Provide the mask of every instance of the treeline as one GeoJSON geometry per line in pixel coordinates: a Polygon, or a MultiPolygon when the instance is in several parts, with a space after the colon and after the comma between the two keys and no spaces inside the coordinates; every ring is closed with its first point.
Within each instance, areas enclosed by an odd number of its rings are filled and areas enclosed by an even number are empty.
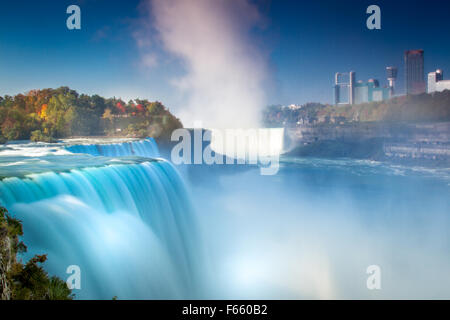
{"type": "Polygon", "coordinates": [[[324,109],[328,106],[320,103],[307,103],[300,106],[295,106],[295,108],[280,105],[276,105],[268,106],[265,110],[263,114],[263,120],[266,127],[294,126],[299,122],[304,123],[314,123],[318,120],[317,116],[319,111],[324,109]]]}
{"type": "Polygon", "coordinates": [[[314,124],[331,123],[340,124],[348,122],[370,122],[375,121],[398,122],[427,122],[450,121],[450,91],[446,91],[429,94],[412,95],[396,97],[385,101],[367,103],[355,105],[342,105],[338,106],[318,104],[318,103],[304,105],[296,109],[280,106],[272,106],[267,108],[264,114],[264,119],[266,126],[293,126],[307,124],[314,124]]]}
{"type": "Polygon", "coordinates": [[[162,103],[137,99],[126,102],[115,98],[106,99],[98,95],[91,95],[81,94],[67,87],[55,89],[32,90],[24,94],[0,97],[0,140],[19,140],[50,141],[55,139],[76,136],[90,136],[113,135],[140,137],[151,136],[164,139],[168,137],[174,129],[182,127],[181,122],[175,117],[170,112],[162,103]]]}
{"type": "Polygon", "coordinates": [[[23,235],[23,229],[20,221],[10,216],[5,208],[0,207],[0,300],[72,300],[74,296],[63,280],[55,276],[50,277],[42,267],[42,263],[46,261],[47,255],[36,255],[27,262],[23,264],[17,257],[18,254],[26,252],[27,248],[25,244],[18,238],[23,235]]]}

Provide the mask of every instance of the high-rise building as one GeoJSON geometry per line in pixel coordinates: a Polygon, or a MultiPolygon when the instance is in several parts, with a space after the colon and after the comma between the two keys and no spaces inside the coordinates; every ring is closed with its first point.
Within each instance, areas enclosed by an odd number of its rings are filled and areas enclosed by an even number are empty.
{"type": "Polygon", "coordinates": [[[398,71],[396,67],[390,66],[388,67],[386,67],[387,76],[389,87],[391,91],[391,95],[394,95],[395,86],[395,82],[397,78],[397,75],[398,71]]]}
{"type": "Polygon", "coordinates": [[[426,89],[426,85],[424,79],[424,50],[406,50],[405,53],[405,74],[406,94],[417,94],[424,93],[426,89]]]}
{"type": "Polygon", "coordinates": [[[352,71],[348,73],[336,73],[334,90],[335,102],[336,105],[350,105],[390,99],[392,95],[391,87],[380,87],[379,81],[375,79],[369,79],[367,83],[360,81],[356,81],[356,73],[352,71]]]}
{"type": "Polygon", "coordinates": [[[443,80],[443,71],[440,69],[438,69],[434,72],[430,72],[428,75],[428,88],[427,92],[429,93],[438,92],[446,90],[450,90],[450,80],[443,80]]]}
{"type": "Polygon", "coordinates": [[[335,80],[334,91],[335,103],[336,105],[341,104],[352,104],[354,96],[353,87],[352,87],[355,80],[355,76],[354,72],[346,73],[341,73],[339,72],[335,74],[335,80]]]}
{"type": "Polygon", "coordinates": [[[356,83],[356,75],[354,71],[351,71],[349,74],[349,104],[354,104],[355,92],[354,88],[356,83]]]}

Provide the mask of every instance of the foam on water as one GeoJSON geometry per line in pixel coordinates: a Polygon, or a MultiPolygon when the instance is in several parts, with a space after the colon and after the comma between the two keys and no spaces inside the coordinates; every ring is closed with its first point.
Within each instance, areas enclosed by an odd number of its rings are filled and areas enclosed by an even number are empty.
{"type": "Polygon", "coordinates": [[[65,149],[73,153],[89,154],[95,156],[119,157],[128,156],[136,156],[152,158],[158,157],[160,156],[157,144],[153,138],[148,138],[143,140],[126,142],[117,143],[101,144],[85,144],[71,145],[66,147],[65,149]]]}
{"type": "Polygon", "coordinates": [[[95,168],[89,167],[57,173],[52,171],[36,174],[30,174],[22,178],[12,177],[3,179],[0,183],[0,195],[2,204],[15,216],[24,222],[24,242],[29,246],[29,255],[48,253],[46,270],[67,279],[66,268],[71,265],[78,265],[82,272],[82,290],[75,291],[79,298],[111,299],[115,295],[122,299],[196,298],[200,293],[198,272],[202,269],[196,241],[196,224],[185,186],[177,172],[167,160],[132,164],[111,165],[95,168]]]}
{"type": "Polygon", "coordinates": [[[80,266],[82,275],[82,289],[73,291],[79,299],[110,299],[114,296],[125,299],[197,298],[202,292],[199,274],[202,270],[201,247],[197,241],[197,230],[195,218],[185,184],[175,168],[168,162],[162,159],[152,159],[159,156],[158,148],[153,138],[143,140],[102,141],[82,140],[66,140],[54,144],[17,142],[0,147],[0,201],[13,215],[23,221],[25,242],[29,249],[25,259],[35,254],[49,254],[44,268],[52,275],[58,275],[63,279],[67,279],[66,268],[71,265],[80,266]]]}

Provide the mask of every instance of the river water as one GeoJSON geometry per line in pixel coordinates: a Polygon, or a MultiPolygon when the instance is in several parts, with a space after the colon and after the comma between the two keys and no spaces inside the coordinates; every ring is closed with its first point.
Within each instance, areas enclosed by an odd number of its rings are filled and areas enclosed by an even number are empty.
{"type": "Polygon", "coordinates": [[[0,147],[0,200],[12,214],[23,221],[25,242],[29,248],[24,260],[35,254],[48,253],[45,270],[66,280],[68,266],[77,265],[81,271],[81,289],[73,290],[78,298],[110,299],[114,296],[124,299],[195,298],[313,299],[450,298],[450,170],[400,166],[377,162],[346,159],[282,158],[277,175],[261,175],[259,168],[250,166],[234,170],[226,165],[216,167],[198,166],[193,171],[188,167],[177,167],[161,157],[153,140],[100,140],[68,140],[55,144],[21,142],[0,147]],[[367,268],[374,265],[379,268],[380,289],[369,290],[367,286],[367,268]]]}

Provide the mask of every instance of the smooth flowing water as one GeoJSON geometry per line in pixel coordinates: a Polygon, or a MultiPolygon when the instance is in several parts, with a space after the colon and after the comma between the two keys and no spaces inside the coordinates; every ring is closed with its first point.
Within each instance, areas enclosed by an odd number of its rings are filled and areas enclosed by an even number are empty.
{"type": "Polygon", "coordinates": [[[271,298],[450,298],[450,218],[450,170],[399,166],[376,162],[344,159],[281,158],[280,169],[276,175],[263,176],[257,167],[222,170],[226,165],[214,168],[198,166],[182,178],[178,169],[164,159],[154,159],[158,153],[151,141],[120,140],[71,141],[54,144],[15,143],[0,148],[0,199],[13,215],[24,221],[24,242],[30,247],[27,255],[48,253],[46,271],[66,279],[67,266],[79,265],[82,273],[82,289],[74,291],[78,298],[125,299],[194,298],[271,298]],[[366,269],[370,264],[381,267],[381,290],[368,290],[366,269]]]}
{"type": "Polygon", "coordinates": [[[79,144],[71,145],[64,148],[72,153],[89,154],[95,156],[120,157],[127,156],[136,156],[152,158],[158,157],[160,156],[158,148],[156,143],[153,138],[148,138],[144,140],[125,142],[118,143],[100,144],[79,144]]]}
{"type": "MultiPolygon", "coordinates": [[[[184,182],[172,165],[166,161],[131,156],[135,154],[149,155],[157,153],[153,141],[146,140],[134,142],[95,146],[77,146],[74,150],[99,150],[106,153],[128,156],[124,158],[94,157],[90,155],[68,155],[57,148],[53,150],[41,145],[29,144],[29,154],[23,145],[19,146],[25,156],[11,156],[11,149],[1,158],[0,173],[4,177],[0,183],[1,202],[12,214],[24,222],[24,240],[29,249],[27,257],[36,254],[48,253],[47,271],[67,279],[66,269],[71,265],[79,266],[82,276],[82,288],[76,292],[78,298],[91,298],[110,299],[114,296],[124,299],[196,298],[199,294],[201,286],[199,274],[202,270],[195,218],[184,182]],[[47,148],[47,154],[35,158],[36,148],[47,148]]],[[[63,148],[70,151],[73,146],[63,148]]]]}
{"type": "Polygon", "coordinates": [[[201,203],[198,208],[203,229],[207,232],[205,238],[210,239],[208,254],[218,275],[216,285],[220,290],[219,297],[269,299],[369,299],[450,298],[450,169],[434,169],[418,167],[407,167],[371,161],[344,159],[282,158],[280,170],[274,176],[261,176],[257,168],[233,175],[205,178],[193,188],[195,203],[201,203]],[[367,286],[367,267],[377,265],[381,271],[381,290],[369,290],[367,286]]]}

